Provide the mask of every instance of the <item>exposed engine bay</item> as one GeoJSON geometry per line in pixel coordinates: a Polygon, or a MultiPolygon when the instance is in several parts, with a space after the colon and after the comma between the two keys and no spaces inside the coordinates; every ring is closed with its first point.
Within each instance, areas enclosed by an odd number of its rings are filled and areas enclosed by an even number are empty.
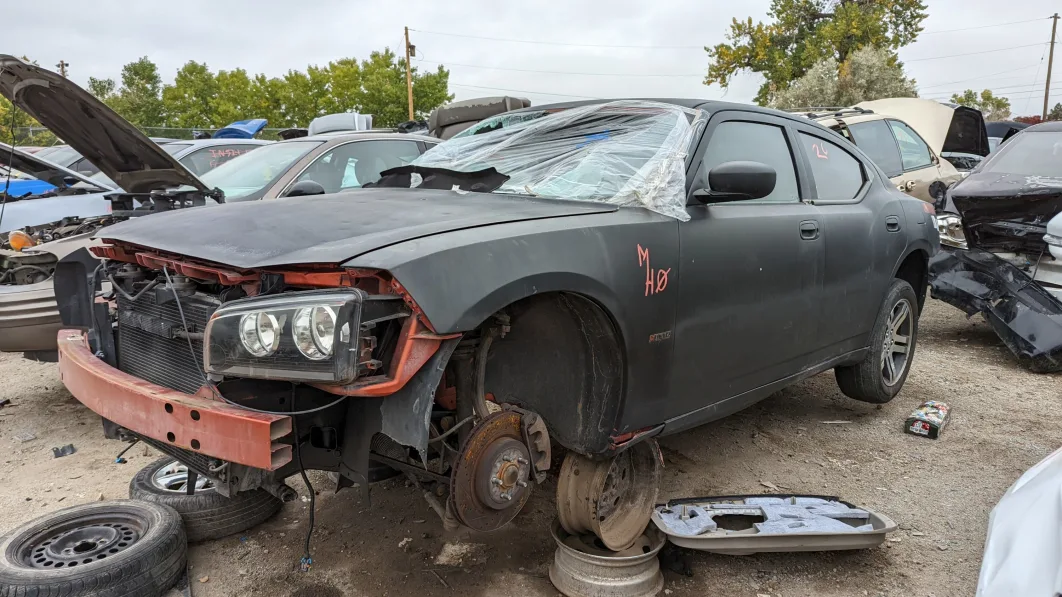
{"type": "Polygon", "coordinates": [[[34,250],[38,245],[83,234],[89,234],[117,221],[112,215],[93,218],[70,217],[44,225],[28,227],[6,233],[0,234],[0,284],[9,285],[20,285],[35,284],[51,278],[58,258],[46,250],[34,250]]]}

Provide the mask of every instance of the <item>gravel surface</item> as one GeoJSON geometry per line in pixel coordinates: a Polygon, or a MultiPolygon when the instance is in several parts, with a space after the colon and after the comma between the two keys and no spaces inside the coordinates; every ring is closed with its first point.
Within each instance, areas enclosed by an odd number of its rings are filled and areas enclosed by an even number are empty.
{"type": "MultiPolygon", "coordinates": [[[[832,494],[891,516],[901,527],[882,547],[865,551],[810,554],[766,554],[738,557],[689,552],[692,578],[666,572],[667,596],[941,596],[974,594],[988,515],[995,502],[1019,474],[1059,446],[1057,422],[1062,418],[1062,375],[1035,375],[1020,369],[987,325],[931,300],[921,322],[921,336],[914,368],[901,395],[881,407],[850,401],[840,394],[830,372],[805,381],[729,418],[662,440],[666,463],[662,498],[744,493],[768,493],[767,483],[794,493],[832,494]],[[949,402],[953,417],[939,441],[903,434],[902,421],[920,402],[931,399],[949,402]]],[[[553,515],[552,482],[537,490],[524,512],[509,526],[491,535],[447,534],[414,488],[396,479],[373,487],[370,505],[356,488],[335,494],[323,474],[310,476],[317,490],[317,528],[313,540],[314,566],[310,574],[296,572],[306,530],[309,505],[304,500],[287,504],[278,516],[244,535],[191,547],[193,594],[202,597],[261,594],[288,597],[337,597],[343,595],[557,595],[547,577],[553,550],[547,529],[553,515]]],[[[8,529],[47,512],[80,502],[126,497],[129,479],[158,455],[139,445],[127,453],[128,464],[113,463],[123,444],[103,439],[99,418],[75,401],[62,386],[56,365],[29,362],[10,354],[0,356],[0,397],[13,403],[0,409],[0,529],[8,529]],[[50,448],[73,443],[77,453],[55,460],[50,448]]],[[[300,480],[290,484],[308,496],[300,480]]]]}

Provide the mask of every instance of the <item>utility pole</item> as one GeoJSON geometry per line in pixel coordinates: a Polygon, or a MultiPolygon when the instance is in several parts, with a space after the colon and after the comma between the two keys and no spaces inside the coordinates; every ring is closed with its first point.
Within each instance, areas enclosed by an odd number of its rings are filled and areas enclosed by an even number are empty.
{"type": "Polygon", "coordinates": [[[1047,71],[1043,109],[1042,119],[1046,121],[1048,114],[1052,66],[1057,27],[1059,19],[1059,14],[1055,13],[1051,18],[1053,19],[1052,32],[1047,71]]]}
{"type": "Polygon", "coordinates": [[[65,78],[67,77],[67,73],[66,69],[70,64],[64,61],[66,60],[62,60],[56,65],[59,70],[60,75],[65,78]]]}
{"type": "MultiPolygon", "coordinates": [[[[409,36],[409,29],[405,26],[405,50],[406,72],[407,91],[408,101],[408,115],[410,121],[414,120],[413,97],[411,71],[411,65],[410,61],[411,55],[415,55],[415,47],[410,45],[409,36]]],[[[1050,74],[1050,66],[1048,71],[1050,74]]]]}

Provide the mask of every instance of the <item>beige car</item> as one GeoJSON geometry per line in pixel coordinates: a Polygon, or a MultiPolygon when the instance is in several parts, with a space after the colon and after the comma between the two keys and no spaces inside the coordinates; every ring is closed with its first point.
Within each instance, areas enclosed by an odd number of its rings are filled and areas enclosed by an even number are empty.
{"type": "Polygon", "coordinates": [[[860,147],[886,174],[899,190],[926,201],[935,203],[943,199],[946,189],[957,182],[990,151],[983,118],[980,112],[971,108],[915,98],[895,98],[863,102],[847,109],[810,112],[807,116],[834,130],[860,147]]]}

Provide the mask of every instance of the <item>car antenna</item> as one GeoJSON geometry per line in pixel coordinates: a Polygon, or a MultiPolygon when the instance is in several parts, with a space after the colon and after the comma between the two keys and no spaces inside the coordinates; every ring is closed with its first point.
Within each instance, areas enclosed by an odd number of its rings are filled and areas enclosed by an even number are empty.
{"type": "MultiPolygon", "coordinates": [[[[9,148],[9,155],[6,170],[6,179],[3,190],[3,196],[0,200],[0,225],[2,225],[3,217],[9,195],[11,177],[13,168],[14,145],[15,137],[14,129],[16,122],[15,114],[16,107],[12,100],[11,105],[10,134],[11,138],[11,144],[9,148]]],[[[0,77],[3,73],[3,69],[0,69],[0,77]]]]}

